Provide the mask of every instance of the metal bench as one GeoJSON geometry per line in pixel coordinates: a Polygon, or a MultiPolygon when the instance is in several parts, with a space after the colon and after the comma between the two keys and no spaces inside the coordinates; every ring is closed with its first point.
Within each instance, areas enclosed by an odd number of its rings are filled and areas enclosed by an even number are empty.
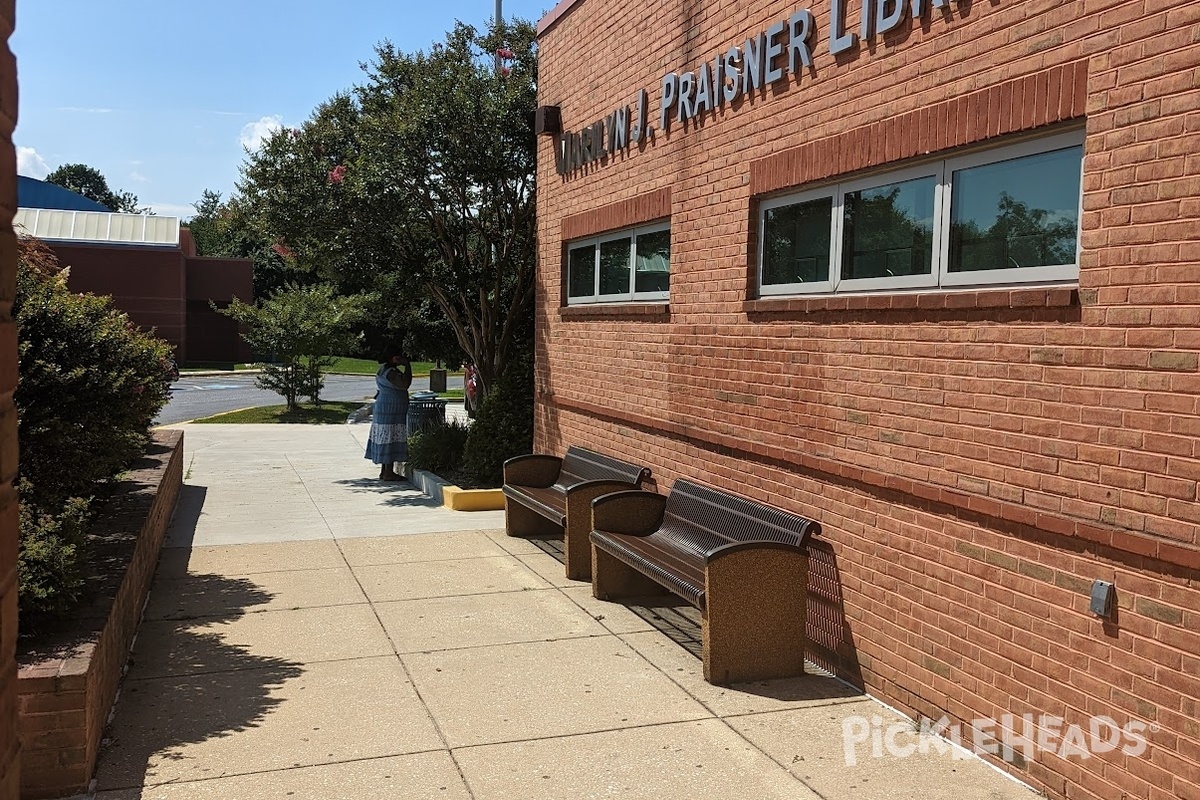
{"type": "Polygon", "coordinates": [[[603,496],[593,502],[593,529],[589,537],[592,546],[594,595],[603,600],[650,596],[668,591],[701,609],[704,677],[711,683],[724,684],[794,676],[804,673],[807,567],[806,538],[821,531],[818,522],[687,480],[677,480],[667,496],[645,491],[624,491],[603,496]]]}
{"type": "Polygon", "coordinates": [[[563,457],[535,454],[516,457],[506,461],[503,467],[506,529],[509,536],[535,536],[562,535],[564,539],[565,571],[569,579],[590,581],[592,568],[589,535],[591,528],[591,501],[601,495],[623,490],[637,489],[650,474],[650,470],[572,445],[563,457]]]}

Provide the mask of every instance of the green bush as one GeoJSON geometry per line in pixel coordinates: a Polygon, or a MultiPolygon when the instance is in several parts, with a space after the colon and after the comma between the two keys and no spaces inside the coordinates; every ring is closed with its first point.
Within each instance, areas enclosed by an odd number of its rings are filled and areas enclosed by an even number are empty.
{"type": "Polygon", "coordinates": [[[27,499],[32,493],[32,484],[23,478],[19,484],[20,511],[19,520],[20,540],[18,562],[19,601],[22,627],[36,629],[41,621],[65,614],[80,597],[86,582],[86,547],[88,526],[90,521],[89,501],[85,498],[71,498],[57,509],[40,509],[27,499]]]}
{"type": "Polygon", "coordinates": [[[470,429],[468,425],[458,420],[450,420],[429,425],[410,437],[408,441],[408,464],[414,468],[429,471],[442,477],[450,478],[457,472],[462,461],[463,453],[470,429]]]}
{"type": "Polygon", "coordinates": [[[18,330],[19,385],[15,395],[18,419],[21,520],[20,603],[23,620],[62,612],[79,593],[86,577],[86,540],[87,508],[99,488],[145,451],[151,421],[169,398],[169,345],[138,330],[107,298],[71,292],[53,254],[37,240],[21,239],[19,249],[17,290],[12,309],[18,330]]]}
{"type": "Polygon", "coordinates": [[[499,487],[503,482],[503,464],[508,458],[533,452],[533,358],[531,352],[514,357],[508,369],[484,399],[466,442],[464,450],[462,471],[469,480],[478,486],[499,487]]]}

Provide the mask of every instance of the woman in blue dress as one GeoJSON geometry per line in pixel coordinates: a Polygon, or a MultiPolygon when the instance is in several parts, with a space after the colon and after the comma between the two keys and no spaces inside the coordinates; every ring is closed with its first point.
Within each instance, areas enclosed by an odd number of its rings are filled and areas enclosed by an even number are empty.
{"type": "Polygon", "coordinates": [[[406,420],[409,403],[408,390],[412,380],[411,363],[398,347],[387,348],[376,376],[377,394],[374,405],[372,420],[365,456],[374,463],[382,465],[379,479],[385,481],[402,481],[403,477],[395,472],[394,463],[407,461],[407,435],[406,420]]]}

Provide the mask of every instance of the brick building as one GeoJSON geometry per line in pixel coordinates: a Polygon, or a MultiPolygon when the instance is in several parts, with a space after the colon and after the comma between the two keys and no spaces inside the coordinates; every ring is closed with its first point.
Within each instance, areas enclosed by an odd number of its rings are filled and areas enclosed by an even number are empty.
{"type": "Polygon", "coordinates": [[[16,217],[17,228],[47,242],[62,266],[69,267],[68,287],[73,291],[112,296],[115,306],[128,314],[134,323],[171,343],[179,362],[246,362],[252,357],[235,321],[216,312],[210,304],[226,308],[234,297],[253,302],[253,263],[247,258],[199,258],[189,229],[180,226],[178,218],[64,209],[56,197],[54,206],[38,208],[20,207],[16,217]]]}
{"type": "Polygon", "coordinates": [[[810,630],[813,659],[910,714],[958,720],[1049,715],[1086,727],[1095,714],[1146,725],[1149,747],[1136,755],[1117,749],[1086,757],[1050,747],[992,762],[1054,798],[1195,798],[1200,796],[1200,43],[1200,4],[1148,0],[992,0],[859,0],[608,3],[564,0],[539,24],[539,281],[537,311],[536,448],[554,453],[578,443],[652,466],[661,491],[684,475],[818,518],[826,531],[811,553],[810,630]],[[1096,580],[1115,584],[1116,609],[1106,618],[1088,610],[1096,580]]]}

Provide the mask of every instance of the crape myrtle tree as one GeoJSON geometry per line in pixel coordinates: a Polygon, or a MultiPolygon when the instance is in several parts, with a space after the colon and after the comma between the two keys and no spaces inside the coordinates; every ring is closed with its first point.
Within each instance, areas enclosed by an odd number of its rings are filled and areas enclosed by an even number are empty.
{"type": "Polygon", "coordinates": [[[276,132],[244,165],[239,189],[260,230],[302,270],[314,271],[346,292],[375,292],[380,303],[409,316],[424,302],[432,302],[447,323],[462,354],[477,365],[484,392],[498,380],[519,350],[527,349],[534,292],[536,143],[532,128],[536,99],[535,29],[529,22],[515,21],[482,32],[460,22],[431,52],[403,53],[387,41],[378,45],[363,84],[322,104],[300,128],[276,132]]]}

